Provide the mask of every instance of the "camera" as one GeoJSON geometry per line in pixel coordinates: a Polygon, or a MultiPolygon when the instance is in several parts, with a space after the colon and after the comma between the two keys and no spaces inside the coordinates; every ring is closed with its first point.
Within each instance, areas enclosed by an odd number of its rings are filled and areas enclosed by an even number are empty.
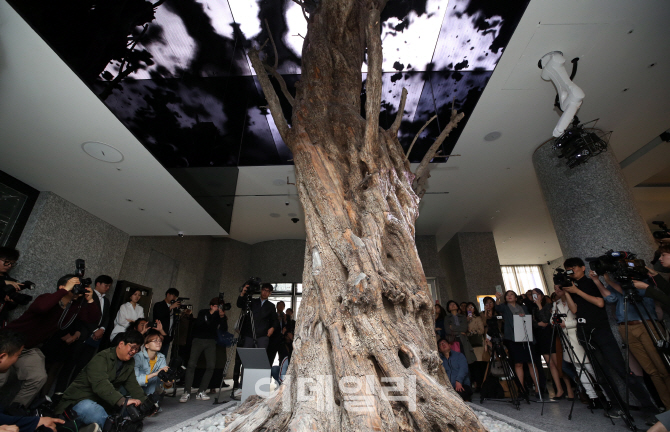
{"type": "Polygon", "coordinates": [[[646,269],[644,260],[637,259],[635,254],[630,252],[609,250],[605,255],[594,258],[585,258],[591,269],[601,276],[607,273],[611,274],[615,280],[621,284],[623,289],[633,289],[632,280],[641,280],[646,278],[648,274],[648,270],[646,269]]]}
{"type": "Polygon", "coordinates": [[[160,371],[157,376],[160,380],[164,382],[175,381],[179,380],[185,373],[186,367],[182,366],[178,368],[168,368],[168,371],[160,371]]]}
{"type": "Polygon", "coordinates": [[[182,238],[184,237],[184,233],[180,231],[179,231],[177,235],[178,235],[178,237],[182,238]]]}
{"type": "Polygon", "coordinates": [[[573,283],[569,276],[575,273],[571,270],[567,271],[559,267],[555,269],[553,276],[553,280],[554,284],[563,287],[570,287],[573,283]]]}
{"type": "Polygon", "coordinates": [[[258,277],[251,277],[240,287],[240,291],[242,291],[243,287],[248,285],[247,293],[245,293],[249,296],[253,294],[259,294],[261,289],[261,279],[258,277]]]}
{"type": "Polygon", "coordinates": [[[177,297],[179,298],[170,301],[170,304],[173,304],[178,302],[181,303],[187,300],[190,300],[190,298],[186,297],[177,297]]]}
{"type": "Polygon", "coordinates": [[[147,395],[146,401],[137,406],[131,405],[124,405],[119,413],[108,416],[103,428],[102,429],[103,432],[141,432],[143,429],[143,419],[157,412],[160,408],[159,404],[161,397],[154,394],[147,395]]]}
{"type": "Polygon", "coordinates": [[[224,299],[224,293],[219,293],[219,297],[218,299],[219,305],[218,303],[219,309],[226,311],[230,310],[232,307],[231,303],[226,303],[224,299]]]}
{"type": "Polygon", "coordinates": [[[655,231],[652,233],[654,238],[658,240],[669,239],[670,239],[670,230],[664,221],[652,221],[652,224],[657,225],[659,226],[659,230],[655,231]]]}
{"type": "Polygon", "coordinates": [[[75,276],[79,278],[80,283],[73,286],[72,293],[77,295],[86,293],[86,289],[90,287],[93,281],[89,278],[84,278],[85,272],[85,260],[81,259],[77,259],[75,262],[75,276]]]}
{"type": "Polygon", "coordinates": [[[291,220],[293,223],[297,223],[299,222],[299,218],[295,217],[293,218],[291,218],[291,220]]]}
{"type": "MultiPolygon", "coordinates": [[[[33,297],[29,295],[18,292],[16,290],[12,285],[5,284],[0,287],[0,303],[4,302],[5,295],[12,301],[20,305],[27,305],[31,301],[33,297]]],[[[26,281],[19,284],[23,287],[19,289],[22,291],[27,289],[31,290],[35,289],[36,284],[30,281],[26,281]]]]}
{"type": "Polygon", "coordinates": [[[561,324],[563,322],[562,318],[566,318],[567,316],[567,314],[555,313],[556,314],[552,315],[552,324],[557,325],[561,324]]]}

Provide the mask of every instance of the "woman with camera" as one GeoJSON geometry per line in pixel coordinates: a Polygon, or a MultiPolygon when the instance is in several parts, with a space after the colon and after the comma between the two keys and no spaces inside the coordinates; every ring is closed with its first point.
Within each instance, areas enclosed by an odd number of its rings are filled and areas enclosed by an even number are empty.
{"type": "Polygon", "coordinates": [[[149,329],[144,336],[144,344],[141,350],[134,356],[135,364],[135,375],[139,384],[147,395],[152,394],[156,391],[161,381],[158,376],[161,371],[167,372],[169,369],[166,363],[165,357],[160,351],[163,340],[163,336],[158,330],[149,329]]]}
{"type": "MultiPolygon", "coordinates": [[[[561,384],[561,370],[562,364],[558,366],[558,361],[556,353],[556,339],[557,335],[554,331],[551,324],[553,304],[548,296],[544,295],[540,289],[535,288],[532,299],[538,307],[533,310],[533,326],[539,352],[549,366],[556,391],[554,399],[562,399],[566,396],[561,384]]],[[[567,397],[571,402],[574,398],[572,387],[567,376],[562,376],[567,390],[567,397]]]]}
{"type": "Polygon", "coordinates": [[[144,318],[144,310],[138,303],[141,297],[141,290],[138,288],[130,288],[129,295],[129,301],[120,307],[114,322],[114,328],[110,336],[111,341],[117,334],[125,331],[129,323],[133,322],[140,318],[144,318]]]}
{"type": "Polygon", "coordinates": [[[537,380],[538,374],[532,363],[531,356],[528,347],[522,342],[514,342],[514,314],[523,317],[529,312],[526,307],[518,303],[518,295],[513,291],[510,290],[505,293],[504,301],[502,293],[496,292],[497,304],[494,310],[503,316],[504,328],[503,342],[507,349],[509,354],[510,363],[514,364],[516,374],[520,382],[524,384],[524,371],[523,364],[526,363],[531,371],[532,378],[538,391],[540,387],[537,380]]]}

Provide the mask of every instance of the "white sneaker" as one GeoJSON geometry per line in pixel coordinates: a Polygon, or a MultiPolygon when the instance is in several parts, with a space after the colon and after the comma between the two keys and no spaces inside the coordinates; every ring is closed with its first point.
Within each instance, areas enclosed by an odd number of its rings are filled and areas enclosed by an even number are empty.
{"type": "Polygon", "coordinates": [[[184,393],[179,400],[179,402],[183,403],[187,402],[190,398],[190,393],[184,393]]]}
{"type": "Polygon", "coordinates": [[[210,400],[210,397],[204,392],[199,392],[196,396],[196,400],[210,400]]]}

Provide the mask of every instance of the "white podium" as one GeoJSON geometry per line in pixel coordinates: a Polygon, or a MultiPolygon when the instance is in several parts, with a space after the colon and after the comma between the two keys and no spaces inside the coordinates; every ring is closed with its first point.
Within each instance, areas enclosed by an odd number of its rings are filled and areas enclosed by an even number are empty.
{"type": "Polygon", "coordinates": [[[268,360],[266,348],[236,348],[242,362],[243,370],[241,404],[245,401],[247,397],[256,394],[256,385],[259,380],[266,380],[267,384],[262,384],[268,387],[265,391],[265,395],[269,392],[271,377],[271,366],[268,360]]]}

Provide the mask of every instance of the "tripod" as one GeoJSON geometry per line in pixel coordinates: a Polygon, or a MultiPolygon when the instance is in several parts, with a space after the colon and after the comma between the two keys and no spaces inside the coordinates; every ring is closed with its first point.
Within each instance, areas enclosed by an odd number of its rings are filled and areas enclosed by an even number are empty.
{"type": "Polygon", "coordinates": [[[533,372],[535,378],[535,382],[538,388],[537,389],[540,401],[544,405],[541,411],[541,415],[543,414],[543,410],[545,401],[542,396],[542,391],[539,385],[539,378],[537,374],[538,372],[536,365],[535,365],[533,353],[530,344],[531,342],[525,320],[522,320],[525,337],[523,342],[527,344],[527,345],[533,368],[532,372],[533,372]]]}
{"type": "MultiPolygon", "coordinates": [[[[172,339],[173,343],[171,348],[168,365],[172,368],[176,370],[180,368],[183,364],[182,360],[179,355],[179,334],[180,328],[181,310],[175,307],[173,315],[173,324],[172,339]]],[[[177,383],[175,382],[173,386],[173,390],[172,394],[167,397],[176,397],[177,389],[177,383]]]]}
{"type": "MultiPolygon", "coordinates": [[[[486,382],[489,374],[492,370],[497,357],[501,364],[510,395],[511,402],[519,411],[520,407],[521,395],[525,395],[526,402],[530,404],[527,394],[524,390],[523,384],[519,380],[509,362],[498,326],[495,319],[491,319],[486,322],[489,329],[489,335],[491,336],[492,348],[486,375],[482,383],[486,382]]],[[[503,401],[499,399],[485,398],[483,392],[479,403],[483,403],[486,400],[503,401]]],[[[497,318],[502,319],[502,317],[497,318]]]]}
{"type": "MultiPolygon", "coordinates": [[[[562,322],[562,318],[566,318],[568,314],[562,314],[556,309],[552,318],[553,327],[552,332],[558,334],[563,349],[567,354],[570,361],[573,365],[579,365],[578,375],[576,381],[577,384],[582,386],[584,392],[586,392],[586,388],[582,383],[580,378],[582,373],[586,372],[585,375],[589,383],[594,390],[596,382],[589,372],[585,362],[586,358],[586,352],[581,362],[569,337],[560,325],[562,322]]],[[[571,421],[576,399],[575,397],[572,402],[570,411],[568,417],[571,421]]],[[[606,407],[606,399],[603,397],[601,401],[602,405],[606,407]]],[[[556,342],[552,334],[552,336],[552,343],[556,342]]]]}
{"type": "MultiPolygon", "coordinates": [[[[252,309],[251,311],[251,303],[252,299],[251,294],[247,293],[245,301],[245,307],[242,311],[234,328],[240,333],[240,338],[235,338],[232,345],[235,349],[233,350],[233,355],[227,356],[227,360],[224,369],[220,386],[214,404],[224,403],[219,401],[222,385],[227,374],[227,370],[234,355],[237,361],[236,351],[240,340],[244,340],[245,336],[242,336],[241,334],[244,329],[244,324],[246,319],[250,319],[251,332],[253,340],[253,347],[257,349],[257,340],[255,328],[255,322],[252,309]]],[[[231,394],[231,399],[234,399],[234,394],[231,394]]]]}
{"type": "MultiPolygon", "coordinates": [[[[582,338],[580,341],[585,350],[585,357],[588,357],[592,366],[598,382],[604,384],[600,387],[620,406],[622,413],[622,418],[628,427],[633,431],[637,431],[638,430],[634,423],[634,419],[631,415],[627,404],[624,403],[620,395],[612,382],[605,372],[602,366],[594,354],[594,350],[590,343],[590,339],[587,335],[586,330],[586,320],[583,318],[579,318],[577,327],[581,334],[582,338]]],[[[583,373],[584,369],[583,367],[580,373],[583,373]]]]}

